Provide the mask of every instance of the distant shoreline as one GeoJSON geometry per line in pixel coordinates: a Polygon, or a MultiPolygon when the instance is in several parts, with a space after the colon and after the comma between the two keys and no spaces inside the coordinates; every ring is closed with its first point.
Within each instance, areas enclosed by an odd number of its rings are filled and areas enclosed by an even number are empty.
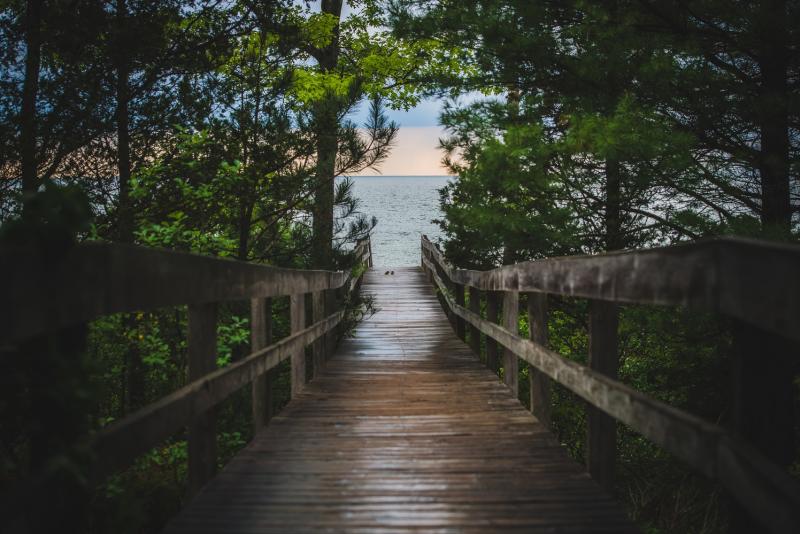
{"type": "Polygon", "coordinates": [[[380,175],[348,175],[348,177],[355,178],[384,178],[388,177],[395,178],[413,178],[417,177],[432,178],[455,178],[457,175],[396,175],[382,174],[380,175]]]}

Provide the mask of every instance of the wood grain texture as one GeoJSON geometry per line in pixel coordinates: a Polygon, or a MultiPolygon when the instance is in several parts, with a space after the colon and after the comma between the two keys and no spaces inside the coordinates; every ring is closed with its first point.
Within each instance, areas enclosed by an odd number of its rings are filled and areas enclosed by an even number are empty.
{"type": "MultiPolygon", "coordinates": [[[[529,383],[531,412],[545,426],[550,427],[551,419],[551,384],[549,378],[533,366],[529,366],[529,383]]],[[[547,295],[543,293],[527,293],[527,309],[529,325],[529,339],[534,342],[544,347],[548,347],[549,340],[548,329],[548,304],[547,295]]],[[[471,324],[471,328],[478,329],[471,324]]]]}
{"type": "MultiPolygon", "coordinates": [[[[325,364],[325,339],[322,337],[315,341],[312,346],[313,358],[313,376],[316,377],[320,374],[325,364]]],[[[312,294],[312,322],[317,322],[325,318],[325,294],[323,290],[312,294]]]]}
{"type": "MultiPolygon", "coordinates": [[[[503,306],[502,315],[504,328],[514,333],[518,333],[519,307],[519,294],[514,291],[507,291],[502,293],[503,297],[503,306]]],[[[503,374],[504,383],[509,386],[516,398],[518,391],[519,364],[518,357],[509,349],[502,350],[503,374]]]]}
{"type": "Polygon", "coordinates": [[[748,239],[727,237],[710,239],[668,247],[632,251],[612,252],[598,255],[552,258],[504,266],[488,271],[461,270],[447,264],[435,246],[423,236],[422,243],[432,261],[438,264],[452,282],[474,286],[482,290],[537,292],[626,303],[685,306],[724,314],[794,340],[800,340],[800,275],[800,246],[748,239]]]}
{"type": "MultiPolygon", "coordinates": [[[[491,337],[486,337],[486,366],[493,372],[497,373],[499,364],[499,348],[496,340],[491,337]]],[[[499,317],[499,296],[498,292],[491,291],[486,293],[486,321],[497,324],[499,317]]],[[[434,272],[434,280],[437,278],[434,272]]]]}
{"type": "MultiPolygon", "coordinates": [[[[453,283],[452,288],[455,297],[455,301],[458,305],[465,306],[465,286],[453,283]]],[[[456,334],[462,341],[466,341],[466,323],[462,318],[458,317],[456,319],[456,334]]]]}
{"type": "MultiPolygon", "coordinates": [[[[270,345],[272,341],[272,298],[256,298],[251,300],[251,353],[256,352],[270,345]]],[[[269,370],[254,379],[251,389],[253,425],[254,434],[258,433],[273,415],[272,377],[269,370]]]]}
{"type": "MultiPolygon", "coordinates": [[[[489,338],[493,338],[504,347],[512,350],[521,358],[598,409],[627,425],[707,477],[717,480],[737,500],[739,504],[773,532],[800,532],[800,483],[754,448],[727,433],[720,427],[647,396],[623,384],[531,341],[524,339],[462,307],[457,307],[451,298],[447,304],[453,312],[476,326],[489,338]]],[[[431,275],[435,283],[441,287],[445,284],[435,272],[431,275]]],[[[434,265],[427,260],[426,269],[432,269],[434,265]]]]}
{"type": "MultiPolygon", "coordinates": [[[[607,377],[616,380],[618,376],[619,359],[618,338],[618,309],[616,303],[606,301],[592,300],[589,304],[589,368],[607,377]]],[[[602,486],[608,489],[613,489],[617,441],[617,422],[611,417],[590,404],[587,408],[587,425],[586,456],[587,468],[592,477],[602,486]]]]}
{"type": "MultiPolygon", "coordinates": [[[[469,325],[469,345],[474,353],[479,356],[481,352],[481,346],[480,331],[473,325],[469,325]]],[[[469,287],[469,310],[478,315],[481,313],[481,299],[480,292],[477,288],[469,287]]]]}
{"type": "Polygon", "coordinates": [[[636,532],[617,504],[572,460],[549,432],[511,395],[509,389],[479,363],[472,351],[455,336],[429,284],[418,268],[396,269],[394,276],[368,271],[362,290],[374,294],[379,311],[359,326],[354,338],[346,339],[323,373],[309,384],[168,526],[167,533],[402,532],[598,532],[617,533],[636,532]]]}
{"type": "Polygon", "coordinates": [[[91,437],[91,447],[94,457],[92,480],[97,484],[114,472],[129,465],[136,458],[184,427],[197,415],[220,403],[231,394],[270,370],[324,334],[333,330],[342,320],[343,312],[337,312],[302,331],[285,338],[248,356],[244,359],[212,372],[134,413],[104,428],[91,437]]]}
{"type": "Polygon", "coordinates": [[[85,243],[75,247],[60,258],[44,258],[39,254],[15,250],[0,250],[0,273],[3,284],[0,295],[0,344],[12,343],[37,334],[88,321],[106,314],[129,311],[139,311],[178,305],[243,300],[310,292],[341,287],[347,276],[342,272],[284,269],[238,261],[123,244],[85,243]]]}
{"type": "MultiPolygon", "coordinates": [[[[291,355],[291,397],[294,398],[300,393],[305,386],[306,380],[306,360],[305,347],[301,347],[291,355]]],[[[306,298],[305,294],[294,294],[290,296],[290,325],[291,333],[294,334],[304,329],[306,325],[306,298]]]]}
{"type": "MultiPolygon", "coordinates": [[[[195,381],[217,369],[217,325],[218,307],[216,303],[192,304],[188,308],[188,329],[187,344],[189,381],[195,381]]],[[[206,482],[212,478],[216,471],[217,438],[216,410],[212,407],[198,414],[189,422],[188,437],[188,496],[194,496],[206,482]]]]}

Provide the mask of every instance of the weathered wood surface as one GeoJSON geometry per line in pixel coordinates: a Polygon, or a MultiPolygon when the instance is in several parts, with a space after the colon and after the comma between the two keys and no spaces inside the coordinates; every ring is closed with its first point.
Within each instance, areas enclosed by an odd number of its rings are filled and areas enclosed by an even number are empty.
{"type": "Polygon", "coordinates": [[[446,263],[434,245],[423,236],[422,245],[440,265],[453,282],[474,286],[482,290],[536,292],[628,303],[686,306],[724,314],[796,340],[800,340],[800,258],[800,246],[773,243],[740,238],[717,238],[664,248],[609,253],[591,256],[553,258],[505,266],[489,271],[477,271],[456,269],[446,263]]]}
{"type": "MultiPolygon", "coordinates": [[[[195,381],[217,370],[217,329],[218,307],[216,303],[192,304],[188,308],[188,334],[187,344],[189,381],[195,381]]],[[[188,436],[188,495],[195,495],[205,483],[212,478],[216,471],[217,439],[216,409],[211,407],[198,413],[189,421],[188,436]]]]}
{"type": "Polygon", "coordinates": [[[318,337],[333,329],[342,320],[343,312],[337,312],[324,320],[258,351],[241,360],[210,373],[120,421],[114,423],[98,432],[92,439],[92,448],[95,458],[92,479],[98,483],[117,470],[127,466],[136,458],[187,425],[189,421],[221,402],[231,394],[254,380],[312,342],[318,337]]]}
{"type": "MultiPolygon", "coordinates": [[[[480,355],[481,351],[481,346],[480,331],[473,325],[469,325],[469,344],[471,348],[476,355],[480,355]]],[[[481,312],[481,301],[480,292],[477,288],[469,287],[469,308],[473,313],[480,314],[481,312]]]]}
{"type": "MultiPolygon", "coordinates": [[[[305,347],[300,347],[292,354],[290,363],[291,367],[291,397],[293,398],[299,394],[305,386],[306,380],[306,358],[305,347]]],[[[290,328],[292,334],[302,331],[306,325],[306,310],[305,301],[306,299],[304,294],[296,294],[290,296],[290,328]]]]}
{"type": "Polygon", "coordinates": [[[495,376],[483,367],[468,347],[456,338],[422,272],[415,268],[395,270],[395,276],[369,271],[362,289],[375,295],[379,312],[359,326],[355,337],[346,341],[318,379],[313,380],[167,527],[169,533],[242,533],[331,531],[342,532],[635,532],[621,510],[565,452],[552,435],[528,413],[495,376]]]}
{"type": "MultiPolygon", "coordinates": [[[[549,427],[551,422],[551,386],[549,378],[533,366],[529,366],[529,383],[531,411],[542,423],[549,427]]],[[[529,339],[535,343],[547,348],[549,343],[548,326],[548,306],[547,295],[542,293],[527,293],[527,310],[529,325],[529,339]]],[[[477,326],[469,325],[477,331],[477,326]]]]}
{"type": "MultiPolygon", "coordinates": [[[[456,305],[451,297],[445,296],[445,303],[452,312],[474,325],[489,338],[494,338],[502,346],[511,350],[546,375],[578,395],[595,407],[629,426],[706,476],[719,481],[749,513],[756,517],[773,532],[800,532],[800,484],[759,452],[740,440],[730,436],[720,427],[649,397],[615,380],[566,358],[529,340],[524,339],[500,326],[456,305]]],[[[441,288],[445,287],[430,261],[426,259],[422,262],[433,275],[434,282],[441,288]]]]}
{"type": "MultiPolygon", "coordinates": [[[[256,298],[251,300],[251,351],[256,352],[272,344],[273,331],[272,326],[272,298],[256,298]]],[[[271,418],[273,414],[273,402],[272,377],[269,370],[256,377],[253,382],[251,388],[253,425],[254,434],[258,432],[271,418]]]]}
{"type": "MultiPolygon", "coordinates": [[[[617,304],[608,301],[592,300],[589,305],[589,369],[615,380],[618,376],[619,360],[618,335],[618,313],[617,304]]],[[[587,468],[594,479],[605,488],[613,488],[617,442],[617,421],[590,404],[587,408],[587,425],[586,454],[587,468]]]]}
{"type": "MultiPolygon", "coordinates": [[[[508,330],[514,333],[518,333],[519,309],[519,294],[513,291],[503,292],[503,296],[502,325],[508,330]]],[[[509,386],[515,396],[518,396],[519,359],[509,348],[502,351],[503,357],[503,379],[505,384],[509,386]]],[[[456,303],[458,305],[464,305],[456,303]]]]}
{"type": "MultiPolygon", "coordinates": [[[[498,369],[499,363],[499,348],[496,340],[490,337],[486,337],[486,366],[495,373],[498,369]]],[[[497,323],[499,316],[499,292],[490,291],[486,293],[486,314],[488,322],[497,323]]]]}
{"type": "Polygon", "coordinates": [[[138,311],[170,306],[262,298],[317,291],[341,287],[346,279],[346,273],[276,268],[237,261],[122,244],[85,243],[75,247],[60,259],[48,259],[35,254],[9,250],[0,250],[0,278],[3,282],[0,298],[0,343],[7,344],[66,326],[82,323],[103,315],[127,311],[138,311]]]}

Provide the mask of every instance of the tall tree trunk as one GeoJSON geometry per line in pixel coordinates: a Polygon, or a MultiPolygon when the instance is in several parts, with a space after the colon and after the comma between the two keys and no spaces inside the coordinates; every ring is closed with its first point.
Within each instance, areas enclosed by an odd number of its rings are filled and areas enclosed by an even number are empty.
{"type": "MultiPolygon", "coordinates": [[[[318,104],[315,119],[317,134],[317,150],[316,185],[313,219],[312,265],[318,268],[333,268],[333,252],[332,245],[333,239],[334,215],[335,167],[338,145],[338,104],[334,96],[329,96],[318,104]]],[[[339,59],[339,27],[337,23],[331,43],[319,50],[316,56],[321,72],[328,73],[335,69],[339,59]]],[[[335,17],[340,20],[343,0],[321,0],[321,12],[335,17]]]]}
{"type": "MultiPolygon", "coordinates": [[[[520,121],[520,99],[521,97],[519,89],[516,85],[508,86],[507,99],[507,117],[509,128],[518,125],[520,121]]],[[[515,247],[515,241],[519,241],[515,235],[511,235],[509,240],[504,244],[502,258],[501,260],[503,265],[510,265],[516,263],[518,258],[517,250],[515,247]]]]}
{"type": "MultiPolygon", "coordinates": [[[[116,36],[114,56],[116,75],[116,109],[117,143],[117,167],[119,184],[117,222],[117,238],[119,242],[130,243],[134,240],[133,213],[130,196],[130,182],[132,170],[130,147],[130,112],[129,108],[130,96],[130,67],[124,46],[128,14],[126,0],[116,0],[116,36]]],[[[126,412],[129,413],[145,405],[145,370],[138,341],[135,337],[128,342],[127,365],[127,385],[126,412]]],[[[126,331],[135,333],[138,321],[135,314],[127,314],[123,320],[126,331]]]]}
{"type": "Polygon", "coordinates": [[[41,57],[41,34],[42,0],[27,0],[25,16],[26,49],[25,74],[21,107],[21,165],[23,205],[37,192],[39,182],[36,158],[36,102],[38,94],[41,57]]]}
{"type": "Polygon", "coordinates": [[[759,41],[763,43],[759,55],[759,63],[761,74],[761,84],[757,105],[761,144],[759,167],[762,206],[761,221],[764,228],[768,233],[778,236],[789,236],[791,223],[790,186],[790,154],[787,81],[789,54],[787,47],[786,8],[785,0],[766,0],[761,3],[761,14],[758,27],[759,41]]]}
{"type": "Polygon", "coordinates": [[[134,230],[133,226],[133,212],[130,205],[130,189],[131,167],[129,119],[130,83],[130,69],[126,55],[122,45],[125,40],[123,36],[126,31],[127,8],[124,0],[117,0],[116,5],[117,38],[115,63],[116,71],[116,98],[117,150],[119,189],[118,204],[118,240],[122,242],[132,242],[134,230]]]}
{"type": "Polygon", "coordinates": [[[605,226],[605,247],[607,251],[618,250],[624,248],[625,244],[622,232],[621,201],[621,163],[614,155],[606,158],[605,165],[606,187],[606,196],[604,220],[605,226]]]}
{"type": "Polygon", "coordinates": [[[250,233],[252,225],[253,200],[255,192],[251,188],[248,196],[242,199],[239,208],[239,219],[238,226],[239,234],[237,255],[237,259],[244,261],[248,261],[250,240],[250,233]]]}

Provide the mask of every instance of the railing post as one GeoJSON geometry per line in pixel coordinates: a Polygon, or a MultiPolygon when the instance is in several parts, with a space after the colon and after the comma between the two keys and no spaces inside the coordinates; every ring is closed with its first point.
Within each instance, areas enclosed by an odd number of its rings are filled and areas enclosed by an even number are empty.
{"type": "MultiPolygon", "coordinates": [[[[617,379],[619,362],[618,345],[618,307],[614,302],[591,300],[589,304],[590,313],[589,328],[589,368],[613,379],[617,379]]],[[[612,418],[593,406],[587,406],[587,465],[590,475],[603,487],[609,491],[613,490],[616,451],[616,421],[612,418]]]]}
{"type": "MultiPolygon", "coordinates": [[[[445,285],[451,294],[455,295],[456,291],[455,289],[455,285],[450,278],[446,275],[441,267],[437,267],[437,273],[444,282],[445,285]]],[[[454,331],[457,331],[457,316],[448,305],[446,312],[450,323],[454,331]]]]}
{"type": "MultiPolygon", "coordinates": [[[[432,269],[426,266],[423,261],[423,269],[426,273],[428,282],[432,284],[434,280],[432,269]]],[[[428,261],[432,261],[432,254],[423,247],[422,252],[423,258],[427,259],[428,261]]]]}
{"type": "MultiPolygon", "coordinates": [[[[503,327],[508,330],[513,334],[518,334],[519,294],[517,291],[505,291],[503,294],[503,327]]],[[[516,398],[518,394],[518,379],[519,361],[517,355],[508,349],[503,349],[503,354],[504,382],[512,391],[516,398]]]]}
{"type": "MultiPolygon", "coordinates": [[[[291,398],[294,398],[301,392],[305,385],[306,371],[305,348],[301,348],[291,356],[291,398]]],[[[304,329],[306,325],[306,317],[305,294],[300,293],[290,295],[290,324],[291,334],[294,334],[304,329]]]]}
{"type": "MultiPolygon", "coordinates": [[[[327,317],[338,311],[337,289],[324,290],[325,308],[325,313],[327,317]]],[[[333,355],[336,347],[336,329],[330,329],[324,336],[324,357],[327,362],[333,355]]]]}
{"type": "MultiPolygon", "coordinates": [[[[486,366],[495,373],[498,369],[498,343],[492,338],[486,335],[486,366]]],[[[486,291],[486,307],[487,321],[494,323],[498,323],[498,317],[499,313],[498,306],[498,293],[494,291],[486,291]]]]}
{"type": "MultiPolygon", "coordinates": [[[[782,468],[790,467],[795,455],[794,423],[795,419],[794,409],[795,399],[794,393],[795,363],[798,349],[796,344],[780,336],[763,330],[743,321],[735,321],[733,329],[731,403],[730,427],[732,432],[753,446],[767,458],[782,468]]],[[[733,502],[731,506],[731,533],[761,532],[764,528],[737,503],[733,502]]]]}
{"type": "MultiPolygon", "coordinates": [[[[529,378],[530,404],[532,413],[541,423],[549,427],[551,420],[551,413],[550,394],[551,384],[549,378],[530,364],[528,368],[529,378]]],[[[547,293],[527,293],[527,309],[530,340],[546,348],[548,344],[548,316],[547,293]]]]}
{"type": "MultiPolygon", "coordinates": [[[[481,312],[480,303],[480,292],[478,288],[469,285],[469,310],[480,316],[481,312]]],[[[480,341],[480,330],[472,324],[469,325],[469,340],[470,346],[474,353],[480,357],[480,350],[481,346],[480,341]]]]}
{"type": "MultiPolygon", "coordinates": [[[[272,343],[272,298],[252,298],[251,303],[251,351],[255,352],[268,346],[272,343]]],[[[272,396],[272,369],[257,377],[252,384],[252,406],[254,435],[258,433],[261,428],[267,424],[273,415],[272,396]]]]}
{"type": "MultiPolygon", "coordinates": [[[[452,286],[455,297],[455,303],[463,308],[465,305],[465,287],[464,285],[453,282],[452,286]]],[[[456,325],[456,331],[457,335],[462,341],[466,341],[466,324],[463,318],[455,314],[454,314],[456,325]]]]}
{"type": "MultiPolygon", "coordinates": [[[[325,364],[325,335],[318,338],[313,344],[313,375],[316,379],[321,373],[325,364]]],[[[312,318],[314,323],[321,321],[326,317],[325,312],[325,290],[313,292],[312,299],[312,318]]]]}
{"type": "MultiPolygon", "coordinates": [[[[189,380],[193,381],[201,378],[217,369],[217,303],[205,303],[188,306],[188,356],[189,380]]],[[[206,482],[212,478],[216,471],[217,450],[216,443],[216,410],[212,408],[206,412],[197,416],[189,426],[188,439],[188,491],[190,497],[196,495],[206,482]]]]}

